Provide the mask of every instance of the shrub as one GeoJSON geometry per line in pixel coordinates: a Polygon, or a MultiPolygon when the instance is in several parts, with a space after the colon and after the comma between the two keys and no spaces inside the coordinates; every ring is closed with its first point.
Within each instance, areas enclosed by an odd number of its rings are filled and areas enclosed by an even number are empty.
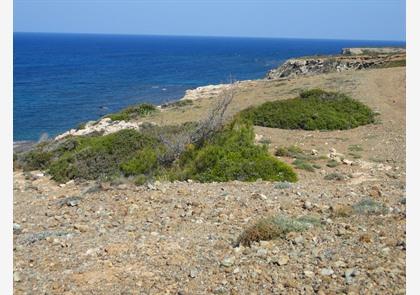
{"type": "Polygon", "coordinates": [[[334,172],[335,173],[330,173],[326,175],[325,175],[324,179],[329,180],[335,180],[340,181],[345,179],[345,176],[344,175],[340,173],[334,172]]]}
{"type": "Polygon", "coordinates": [[[49,167],[49,172],[55,180],[61,182],[76,178],[91,180],[96,179],[106,179],[121,175],[121,168],[122,162],[126,164],[122,170],[127,173],[132,172],[135,167],[134,159],[132,164],[126,161],[137,157],[140,150],[153,147],[158,146],[158,142],[154,138],[141,134],[137,131],[125,129],[105,136],[87,137],[80,137],[76,139],[76,145],[73,150],[62,153],[49,167]]]}
{"type": "Polygon", "coordinates": [[[43,144],[38,144],[34,149],[19,155],[18,154],[14,155],[14,162],[17,167],[21,167],[25,171],[37,170],[41,170],[46,169],[52,160],[53,154],[49,152],[43,150],[43,144]]]}
{"type": "Polygon", "coordinates": [[[241,112],[242,116],[251,120],[255,125],[267,127],[287,129],[322,130],[340,130],[353,128],[374,122],[374,114],[372,110],[365,105],[341,93],[332,92],[328,92],[318,89],[313,89],[301,93],[299,97],[292,99],[267,102],[257,107],[251,107],[241,112]]]}
{"type": "Polygon", "coordinates": [[[361,145],[355,144],[354,145],[350,145],[348,148],[349,151],[354,152],[358,152],[363,151],[363,149],[361,145]]]}
{"type": "Polygon", "coordinates": [[[215,135],[213,139],[205,143],[203,147],[199,149],[191,148],[181,157],[181,164],[186,170],[186,177],[203,182],[219,181],[220,182],[232,180],[253,181],[260,179],[274,181],[289,181],[293,182],[297,181],[297,177],[290,166],[277,160],[268,153],[266,146],[258,146],[253,143],[254,135],[252,127],[249,123],[235,121],[222,131],[215,135]]]}
{"type": "Polygon", "coordinates": [[[178,108],[188,106],[193,104],[193,100],[189,99],[184,99],[186,100],[180,100],[163,104],[161,107],[164,108],[173,108],[171,107],[178,108]]]}
{"type": "Polygon", "coordinates": [[[314,171],[314,168],[311,163],[308,162],[304,160],[300,159],[296,159],[292,164],[296,167],[295,168],[304,170],[312,172],[314,171]]]}
{"type": "Polygon", "coordinates": [[[124,162],[120,166],[122,171],[126,176],[142,174],[147,174],[157,168],[158,164],[158,155],[156,151],[150,147],[146,147],[146,148],[138,151],[135,156],[124,162]]]}
{"type": "Polygon", "coordinates": [[[124,109],[117,113],[105,115],[104,117],[108,117],[109,118],[113,121],[121,121],[123,120],[128,121],[132,119],[140,117],[144,117],[157,111],[157,109],[154,105],[145,103],[134,106],[131,106],[125,109],[124,109]]]}
{"type": "Polygon", "coordinates": [[[339,164],[340,166],[340,163],[334,160],[329,160],[326,165],[328,167],[333,168],[338,166],[339,164]]]}
{"type": "Polygon", "coordinates": [[[281,215],[276,215],[265,218],[259,220],[255,224],[244,230],[237,240],[237,245],[241,244],[245,246],[249,246],[253,242],[276,239],[276,238],[285,237],[286,234],[290,232],[298,232],[303,231],[318,224],[319,220],[320,219],[308,217],[302,217],[296,219],[281,215]]]}
{"type": "Polygon", "coordinates": [[[385,205],[375,201],[371,199],[364,199],[352,206],[353,209],[355,213],[361,214],[374,215],[385,214],[388,212],[388,208],[385,205]]]}

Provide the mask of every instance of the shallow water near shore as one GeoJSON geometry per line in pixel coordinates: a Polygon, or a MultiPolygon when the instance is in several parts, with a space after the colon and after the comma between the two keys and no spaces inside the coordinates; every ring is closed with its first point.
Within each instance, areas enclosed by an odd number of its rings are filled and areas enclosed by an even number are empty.
{"type": "Polygon", "coordinates": [[[342,47],[379,46],[405,46],[401,42],[323,40],[275,39],[251,38],[145,36],[116,35],[14,33],[14,141],[36,140],[44,133],[54,136],[89,120],[94,120],[105,114],[110,113],[132,104],[143,102],[159,104],[181,98],[186,90],[209,84],[226,83],[231,75],[236,80],[254,79],[263,78],[267,71],[277,66],[288,58],[316,54],[339,54],[342,47]]]}

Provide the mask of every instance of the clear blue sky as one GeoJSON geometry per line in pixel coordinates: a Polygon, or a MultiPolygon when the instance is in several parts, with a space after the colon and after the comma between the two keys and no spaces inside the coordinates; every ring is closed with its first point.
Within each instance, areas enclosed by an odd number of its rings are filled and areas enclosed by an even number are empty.
{"type": "Polygon", "coordinates": [[[183,35],[222,36],[240,36],[341,39],[405,40],[405,0],[399,0],[204,0],[35,0],[14,0],[14,32],[62,32],[130,34],[183,35]]]}

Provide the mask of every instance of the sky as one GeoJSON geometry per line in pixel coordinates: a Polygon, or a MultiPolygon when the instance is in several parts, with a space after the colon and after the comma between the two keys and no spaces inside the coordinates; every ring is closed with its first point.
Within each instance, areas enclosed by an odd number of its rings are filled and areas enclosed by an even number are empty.
{"type": "Polygon", "coordinates": [[[54,32],[77,33],[134,34],[169,35],[220,36],[299,38],[320,39],[386,40],[405,40],[405,0],[171,0],[14,0],[14,32],[54,32]]]}

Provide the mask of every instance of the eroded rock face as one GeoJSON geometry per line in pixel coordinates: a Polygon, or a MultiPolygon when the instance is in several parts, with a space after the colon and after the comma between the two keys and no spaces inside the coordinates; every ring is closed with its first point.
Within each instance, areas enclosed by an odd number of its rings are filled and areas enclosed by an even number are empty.
{"type": "Polygon", "coordinates": [[[290,59],[277,68],[269,71],[266,78],[270,80],[296,76],[320,74],[334,72],[340,72],[348,70],[360,70],[370,68],[374,68],[383,67],[390,63],[398,61],[405,61],[405,53],[395,54],[389,54],[359,55],[355,55],[357,51],[352,51],[349,49],[343,49],[343,52],[348,52],[346,50],[350,50],[348,54],[345,55],[329,56],[306,57],[294,59],[290,59]]]}
{"type": "Polygon", "coordinates": [[[87,125],[82,129],[72,129],[61,134],[55,137],[55,141],[61,139],[70,135],[73,136],[81,136],[90,134],[95,132],[102,133],[105,135],[109,134],[125,129],[131,129],[138,130],[139,126],[139,123],[130,122],[122,121],[113,121],[109,118],[104,118],[97,122],[95,121],[91,121],[85,124],[87,125]]]}
{"type": "Polygon", "coordinates": [[[406,51],[405,48],[395,47],[381,47],[371,48],[363,47],[361,48],[343,48],[342,50],[342,54],[345,55],[353,55],[372,54],[405,54],[406,51]]]}

